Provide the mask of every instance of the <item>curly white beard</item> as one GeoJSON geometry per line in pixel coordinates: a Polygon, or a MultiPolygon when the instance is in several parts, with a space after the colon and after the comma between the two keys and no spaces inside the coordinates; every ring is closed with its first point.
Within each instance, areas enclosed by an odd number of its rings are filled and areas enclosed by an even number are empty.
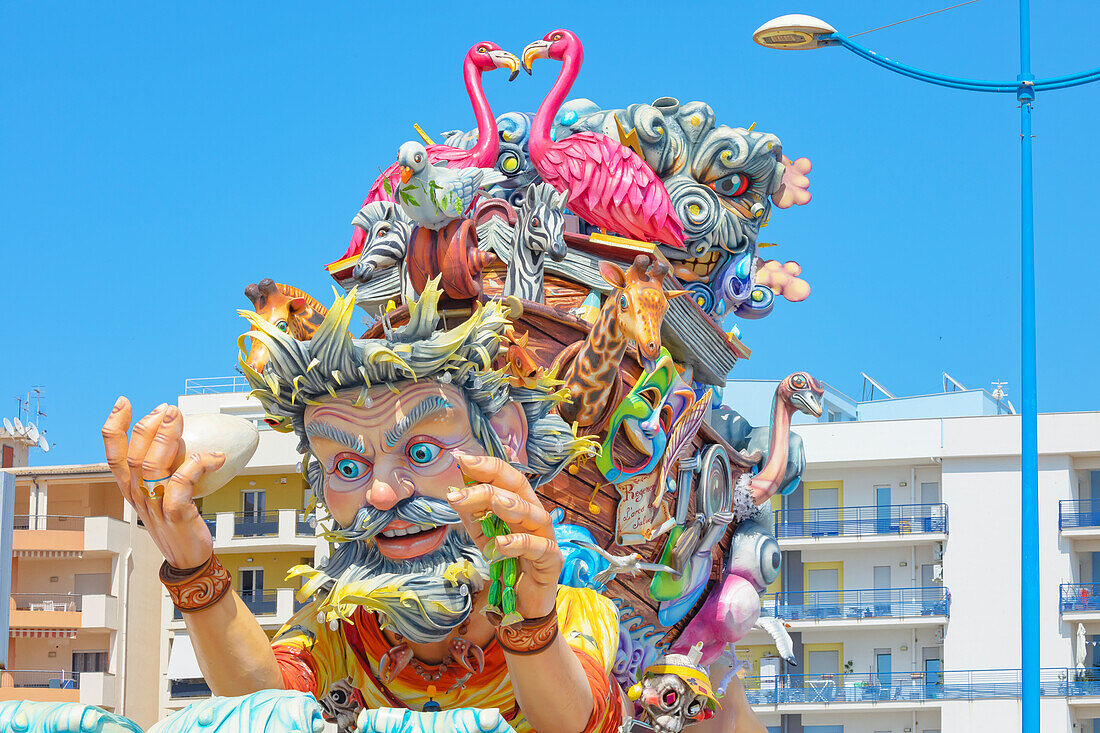
{"type": "Polygon", "coordinates": [[[480,588],[480,579],[487,577],[488,565],[448,504],[439,500],[416,496],[385,512],[370,508],[361,508],[351,528],[339,531],[348,539],[341,540],[324,566],[317,569],[308,584],[328,594],[321,603],[360,605],[382,616],[383,625],[415,643],[427,643],[441,640],[466,620],[473,606],[473,596],[480,588]],[[396,517],[425,527],[445,525],[450,526],[442,543],[436,550],[423,556],[406,560],[396,560],[383,556],[372,538],[396,517]],[[471,563],[477,572],[472,579],[446,578],[448,568],[464,561],[471,563]]]}

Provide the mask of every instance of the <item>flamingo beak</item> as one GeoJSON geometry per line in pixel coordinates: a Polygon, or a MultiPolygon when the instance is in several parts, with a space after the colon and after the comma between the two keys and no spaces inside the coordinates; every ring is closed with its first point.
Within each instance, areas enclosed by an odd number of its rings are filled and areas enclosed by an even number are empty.
{"type": "Polygon", "coordinates": [[[549,42],[542,40],[538,40],[527,45],[522,52],[522,67],[528,74],[532,74],[532,65],[534,60],[549,57],[549,42]]]}
{"type": "Polygon", "coordinates": [[[489,55],[498,69],[507,68],[510,72],[509,81],[513,80],[517,77],[520,70],[520,59],[513,54],[502,50],[497,50],[489,53],[489,55]]]}
{"type": "Polygon", "coordinates": [[[413,175],[413,171],[411,167],[405,166],[400,166],[400,176],[402,184],[406,184],[413,175]]]}

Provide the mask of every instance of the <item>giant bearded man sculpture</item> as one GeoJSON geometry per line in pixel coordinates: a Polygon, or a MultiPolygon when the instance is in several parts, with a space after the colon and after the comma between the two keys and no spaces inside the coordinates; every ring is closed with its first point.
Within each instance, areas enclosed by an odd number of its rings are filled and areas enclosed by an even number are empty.
{"type": "Polygon", "coordinates": [[[225,459],[216,453],[177,456],[183,420],[176,406],[162,406],[139,422],[127,443],[131,406],[121,397],[103,429],[108,461],[127,500],[131,502],[166,559],[161,577],[184,618],[206,681],[217,695],[236,695],[267,688],[300,689],[322,697],[331,686],[347,678],[369,707],[498,708],[516,730],[614,731],[622,719],[621,695],[610,674],[617,646],[617,612],[611,601],[592,591],[557,586],[562,563],[549,515],[538,502],[525,472],[537,483],[550,479],[574,457],[592,450],[551,410],[560,398],[549,380],[512,388],[504,372],[491,369],[499,338],[509,323],[501,303],[483,304],[462,326],[436,332],[438,291],[432,284],[413,307],[409,323],[379,340],[353,340],[347,330],[355,298],[338,299],[311,342],[301,342],[245,312],[270,356],[263,375],[244,369],[267,413],[291,422],[304,452],[309,483],[333,521],[334,553],[322,569],[296,568],[307,579],[301,593],[317,596],[270,641],[236,593],[212,551],[212,538],[192,499],[193,484],[225,459]],[[483,614],[485,557],[518,558],[520,573],[514,587],[516,610],[523,622],[494,627],[494,614],[483,614]],[[504,521],[512,533],[489,544],[477,521],[489,511],[504,521]]]}

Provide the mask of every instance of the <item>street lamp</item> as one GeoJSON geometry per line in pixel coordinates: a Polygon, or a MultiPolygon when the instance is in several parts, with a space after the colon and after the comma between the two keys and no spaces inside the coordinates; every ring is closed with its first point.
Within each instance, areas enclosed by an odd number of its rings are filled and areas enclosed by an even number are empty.
{"type": "Polygon", "coordinates": [[[884,57],[854,42],[823,21],[807,15],[786,15],[765,23],[753,33],[753,41],[768,48],[784,50],[801,50],[840,46],[881,67],[914,79],[946,87],[971,91],[1015,94],[1021,111],[1021,269],[1022,408],[1021,447],[1021,659],[1023,732],[1039,733],[1039,633],[1040,603],[1038,587],[1039,565],[1037,409],[1035,287],[1031,114],[1036,92],[1067,88],[1100,80],[1100,68],[1074,74],[1042,80],[1035,80],[1030,68],[1030,0],[1020,0],[1020,72],[1014,81],[982,81],[935,74],[884,57]]]}

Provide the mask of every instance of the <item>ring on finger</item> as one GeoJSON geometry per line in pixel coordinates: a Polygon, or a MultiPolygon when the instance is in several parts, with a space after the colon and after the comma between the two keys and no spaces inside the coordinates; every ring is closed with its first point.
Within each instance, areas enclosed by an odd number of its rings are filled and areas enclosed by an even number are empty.
{"type": "Polygon", "coordinates": [[[156,479],[142,479],[141,484],[142,488],[150,498],[163,497],[166,485],[172,476],[165,476],[167,477],[156,479]]]}

